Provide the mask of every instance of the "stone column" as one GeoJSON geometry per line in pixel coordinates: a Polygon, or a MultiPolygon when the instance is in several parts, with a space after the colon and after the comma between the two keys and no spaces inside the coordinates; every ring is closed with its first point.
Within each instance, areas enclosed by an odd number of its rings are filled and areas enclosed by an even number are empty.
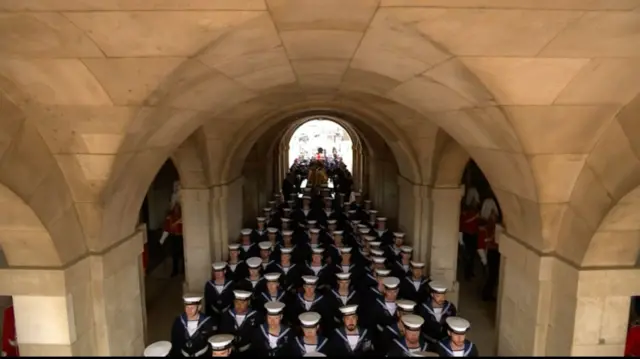
{"type": "Polygon", "coordinates": [[[429,268],[430,235],[431,213],[430,188],[426,186],[413,184],[401,176],[397,176],[398,194],[398,228],[406,234],[406,240],[414,247],[414,258],[424,262],[429,268]]]}
{"type": "Polygon", "coordinates": [[[454,304],[458,305],[459,291],[458,292],[459,284],[457,281],[457,266],[459,231],[460,203],[464,190],[459,186],[455,187],[436,187],[431,189],[432,215],[432,219],[430,261],[430,274],[432,279],[435,279],[446,282],[450,289],[448,297],[454,304]]]}
{"type": "Polygon", "coordinates": [[[355,142],[352,146],[352,160],[353,158],[352,164],[353,168],[348,169],[351,171],[353,179],[354,190],[357,191],[361,190],[362,184],[362,165],[363,167],[362,158],[362,153],[358,146],[355,142]]]}
{"type": "Polygon", "coordinates": [[[185,290],[189,292],[202,292],[204,285],[210,278],[211,267],[212,259],[211,255],[210,218],[209,212],[210,208],[210,189],[181,189],[180,193],[180,197],[183,214],[184,251],[185,261],[185,290]]]}
{"type": "Polygon", "coordinates": [[[211,201],[210,206],[211,224],[210,228],[212,241],[211,256],[214,261],[225,260],[228,258],[228,243],[235,242],[243,225],[243,186],[244,180],[242,176],[227,184],[211,187],[211,201]]]}
{"type": "Polygon", "coordinates": [[[144,349],[144,325],[142,287],[140,274],[143,233],[137,233],[113,246],[106,252],[87,256],[67,267],[55,269],[0,269],[0,295],[12,295],[14,304],[17,336],[22,356],[141,356],[144,349]]]}

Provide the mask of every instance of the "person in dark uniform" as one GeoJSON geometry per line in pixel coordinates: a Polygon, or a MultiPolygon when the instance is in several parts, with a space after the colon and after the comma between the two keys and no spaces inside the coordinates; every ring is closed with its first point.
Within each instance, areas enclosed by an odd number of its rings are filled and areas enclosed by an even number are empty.
{"type": "Polygon", "coordinates": [[[329,342],[330,349],[329,350],[330,355],[339,356],[372,356],[375,349],[373,336],[370,330],[359,325],[358,316],[358,305],[347,305],[339,308],[342,315],[342,325],[334,329],[334,332],[329,342]]]}
{"type": "Polygon", "coordinates": [[[273,263],[267,268],[267,272],[274,273],[282,273],[281,280],[282,288],[288,292],[295,293],[301,282],[301,274],[298,265],[292,261],[292,255],[295,249],[291,247],[281,247],[278,251],[280,255],[279,261],[273,263]]]}
{"type": "Polygon", "coordinates": [[[385,277],[382,281],[384,287],[383,298],[376,298],[375,301],[371,301],[370,307],[366,308],[370,311],[367,315],[372,324],[367,326],[376,329],[376,339],[380,338],[386,326],[395,323],[397,304],[396,302],[400,281],[397,277],[385,277]]]}
{"type": "Polygon", "coordinates": [[[258,257],[250,257],[246,261],[248,268],[249,274],[246,278],[238,282],[237,288],[248,291],[252,293],[258,293],[262,288],[264,279],[261,275],[262,259],[258,257]]]}
{"type": "Polygon", "coordinates": [[[236,282],[247,277],[248,275],[248,268],[245,262],[241,259],[240,250],[240,244],[238,243],[228,244],[229,255],[226,272],[226,278],[232,279],[236,282]]]}
{"type": "Polygon", "coordinates": [[[316,287],[318,281],[318,277],[305,275],[302,279],[304,283],[303,288],[303,293],[298,294],[297,298],[292,301],[290,315],[291,318],[296,318],[302,313],[311,311],[319,313],[322,315],[323,322],[321,326],[321,330],[326,331],[323,327],[330,327],[332,318],[330,316],[327,309],[327,304],[323,295],[317,292],[316,287]]]}
{"type": "Polygon", "coordinates": [[[283,315],[286,304],[276,301],[265,302],[264,309],[266,319],[264,324],[257,327],[254,331],[252,343],[253,351],[257,356],[263,355],[273,357],[289,356],[293,337],[293,333],[290,328],[283,323],[283,315]]]}
{"type": "Polygon", "coordinates": [[[289,199],[292,193],[293,195],[296,191],[296,184],[295,175],[292,171],[288,172],[282,184],[282,188],[281,189],[284,197],[289,199]]]}
{"type": "Polygon", "coordinates": [[[340,308],[347,305],[356,305],[360,303],[360,298],[356,290],[351,287],[351,273],[347,272],[345,273],[336,273],[337,281],[336,288],[331,290],[331,293],[327,295],[327,309],[334,319],[334,324],[340,325],[342,321],[340,313],[340,308]]]}
{"type": "Polygon", "coordinates": [[[259,243],[267,240],[266,222],[267,218],[265,217],[258,217],[256,218],[257,222],[257,226],[253,231],[251,235],[251,239],[252,243],[259,243]]]}
{"type": "Polygon", "coordinates": [[[387,246],[394,243],[394,237],[391,231],[388,230],[386,226],[387,221],[387,217],[376,217],[376,227],[373,232],[378,236],[378,240],[382,242],[383,246],[387,246]]]}
{"type": "Polygon", "coordinates": [[[465,319],[458,317],[447,317],[446,324],[448,328],[448,337],[439,342],[439,344],[436,349],[438,353],[441,357],[478,357],[479,353],[477,348],[474,343],[466,339],[466,334],[470,327],[470,323],[465,319]]]}
{"type": "Polygon", "coordinates": [[[208,340],[209,344],[211,347],[212,353],[212,357],[228,357],[232,355],[232,344],[234,339],[233,335],[227,334],[218,334],[211,336],[208,340]]]}
{"type": "Polygon", "coordinates": [[[225,271],[228,263],[222,262],[217,262],[212,265],[213,271],[213,279],[207,282],[204,289],[204,298],[206,306],[205,314],[211,317],[217,325],[220,321],[222,313],[232,305],[233,299],[233,286],[234,280],[226,278],[225,271]]]}
{"type": "Polygon", "coordinates": [[[420,303],[427,299],[430,289],[428,286],[429,279],[424,276],[424,271],[425,263],[419,262],[411,261],[411,273],[402,279],[399,295],[402,298],[411,300],[420,303]]]}
{"type": "Polygon", "coordinates": [[[331,240],[329,246],[327,246],[325,255],[328,260],[329,258],[331,263],[340,266],[341,264],[341,249],[345,247],[343,240],[343,236],[342,238],[344,232],[341,230],[333,230],[329,236],[331,240]]]}
{"type": "Polygon", "coordinates": [[[389,351],[392,348],[393,340],[401,338],[404,328],[403,329],[402,318],[403,316],[409,314],[414,314],[415,308],[417,304],[416,302],[409,300],[401,299],[397,301],[397,309],[396,314],[397,320],[393,323],[386,326],[379,342],[379,348],[382,348],[385,353],[389,351]]]}
{"type": "Polygon", "coordinates": [[[267,238],[270,243],[271,243],[272,247],[274,247],[280,243],[281,243],[281,237],[280,239],[279,229],[275,227],[267,227],[267,238]]]}
{"type": "Polygon", "coordinates": [[[402,232],[393,232],[393,243],[383,247],[386,253],[386,255],[390,261],[394,261],[398,260],[401,252],[401,248],[404,244],[404,240],[405,234],[402,232]]]}
{"type": "Polygon", "coordinates": [[[415,353],[427,351],[428,347],[428,343],[423,338],[420,333],[422,324],[424,323],[424,319],[417,315],[413,314],[407,314],[402,317],[402,323],[404,330],[403,335],[399,338],[393,339],[393,343],[387,356],[392,357],[411,357],[415,353]]]}
{"type": "Polygon", "coordinates": [[[251,343],[254,329],[261,324],[259,314],[250,307],[249,302],[252,293],[247,291],[237,290],[233,292],[235,297],[233,308],[229,309],[222,315],[222,319],[219,327],[221,333],[230,334],[234,336],[234,346],[236,354],[240,356],[250,356],[251,343]]]}
{"type": "Polygon", "coordinates": [[[183,297],[184,305],[184,312],[174,321],[171,332],[171,343],[172,347],[171,356],[196,357],[209,356],[209,346],[207,340],[213,333],[215,324],[211,318],[200,312],[202,299],[202,296],[196,295],[186,295],[183,297]]]}
{"type": "Polygon", "coordinates": [[[288,293],[282,289],[280,283],[281,273],[275,272],[273,273],[268,273],[264,275],[266,282],[266,286],[256,294],[253,303],[254,303],[253,307],[260,311],[264,310],[266,303],[271,302],[281,302],[285,304],[285,305],[289,303],[288,293]]]}
{"type": "Polygon", "coordinates": [[[319,280],[317,284],[319,290],[323,291],[331,288],[334,281],[334,272],[332,267],[325,264],[323,264],[324,254],[324,248],[317,247],[312,249],[311,262],[306,264],[302,269],[301,273],[304,275],[316,276],[319,280]]]}
{"type": "Polygon", "coordinates": [[[423,302],[420,309],[422,317],[425,319],[425,324],[423,327],[423,333],[428,341],[435,343],[441,340],[447,336],[446,326],[444,325],[446,318],[456,316],[457,312],[455,305],[446,300],[446,293],[447,289],[446,285],[437,281],[432,281],[428,284],[431,291],[430,298],[423,302]]]}
{"type": "Polygon", "coordinates": [[[240,258],[244,260],[248,258],[254,257],[259,255],[259,250],[256,243],[253,243],[251,237],[253,230],[249,228],[245,228],[241,230],[240,247],[240,258]]]}
{"type": "Polygon", "coordinates": [[[258,244],[260,251],[261,264],[263,272],[271,264],[275,262],[275,256],[272,243],[268,241],[263,241],[258,244]]]}
{"type": "Polygon", "coordinates": [[[411,267],[411,261],[413,249],[412,247],[406,245],[402,245],[401,250],[400,259],[392,263],[392,267],[393,275],[399,278],[405,278],[410,273],[411,267]]]}
{"type": "Polygon", "coordinates": [[[146,347],[143,353],[143,357],[165,357],[169,356],[172,347],[171,342],[167,341],[159,341],[153,343],[146,347]]]}
{"type": "Polygon", "coordinates": [[[300,314],[298,318],[302,329],[302,335],[296,337],[294,342],[291,347],[291,354],[295,357],[299,357],[311,352],[318,352],[327,355],[329,347],[328,345],[328,339],[320,334],[318,330],[319,324],[321,320],[321,314],[314,312],[307,312],[300,314]]]}

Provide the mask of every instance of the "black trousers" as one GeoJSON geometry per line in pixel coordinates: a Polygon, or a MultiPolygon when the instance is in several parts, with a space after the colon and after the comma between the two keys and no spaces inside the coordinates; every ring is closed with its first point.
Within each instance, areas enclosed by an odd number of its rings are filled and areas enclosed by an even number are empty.
{"type": "Polygon", "coordinates": [[[487,249],[487,279],[485,285],[483,289],[483,298],[488,299],[494,298],[499,278],[500,266],[500,252],[496,249],[487,249]]]}
{"type": "Polygon", "coordinates": [[[478,246],[478,236],[475,234],[471,234],[463,233],[464,253],[463,252],[464,268],[464,275],[465,279],[471,279],[474,275],[474,269],[478,246]]]}
{"type": "Polygon", "coordinates": [[[170,245],[172,260],[172,276],[180,273],[184,273],[184,241],[182,235],[175,235],[171,234],[169,237],[170,245]]]}

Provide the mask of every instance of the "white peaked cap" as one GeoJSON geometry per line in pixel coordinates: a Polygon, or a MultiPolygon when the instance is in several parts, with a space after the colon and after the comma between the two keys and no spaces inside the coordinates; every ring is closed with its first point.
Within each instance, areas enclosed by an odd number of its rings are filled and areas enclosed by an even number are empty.
{"type": "Polygon", "coordinates": [[[444,283],[437,281],[430,281],[428,284],[429,286],[434,292],[439,293],[444,293],[447,291],[447,287],[444,283]]]}
{"type": "MultiPolygon", "coordinates": [[[[347,213],[352,214],[356,213],[356,210],[348,210],[347,213]]],[[[345,203],[345,205],[348,205],[348,203],[345,203]]]]}
{"type": "Polygon", "coordinates": [[[143,354],[144,357],[167,357],[170,352],[172,348],[171,342],[167,341],[160,341],[153,343],[146,347],[143,354]]]}
{"type": "MultiPolygon", "coordinates": [[[[362,228],[362,227],[358,229],[361,234],[364,234],[369,233],[370,229],[368,228],[362,228]]],[[[373,238],[375,238],[374,236],[373,238]]]]}
{"type": "Polygon", "coordinates": [[[240,231],[242,235],[246,236],[251,234],[253,230],[248,228],[245,228],[240,231]]]}
{"type": "Polygon", "coordinates": [[[333,219],[329,219],[328,221],[327,219],[327,224],[336,224],[337,222],[337,220],[333,219]]]}
{"type": "MultiPolygon", "coordinates": [[[[277,202],[273,200],[272,200],[267,202],[270,204],[273,204],[277,202]]],[[[280,197],[279,194],[274,194],[275,199],[276,198],[280,197]]]]}
{"type": "Polygon", "coordinates": [[[227,265],[227,263],[225,262],[215,262],[212,264],[212,268],[216,271],[220,271],[225,269],[227,265]]]}
{"type": "Polygon", "coordinates": [[[377,221],[382,222],[383,222],[387,221],[387,218],[385,217],[377,217],[377,221]]]}
{"type": "Polygon", "coordinates": [[[291,254],[293,252],[293,248],[291,247],[281,247],[280,250],[281,254],[291,254]]]}
{"type": "Polygon", "coordinates": [[[245,300],[249,298],[250,297],[252,293],[247,291],[241,290],[235,290],[233,291],[235,299],[245,300]]]}
{"type": "Polygon", "coordinates": [[[195,294],[187,294],[183,296],[184,305],[185,304],[197,304],[201,302],[203,298],[201,295],[195,294]]]}
{"type": "Polygon", "coordinates": [[[224,350],[228,348],[234,339],[234,336],[229,334],[219,334],[211,336],[208,340],[208,341],[214,351],[219,350],[224,350]]]}
{"type": "Polygon", "coordinates": [[[253,268],[258,268],[262,263],[262,259],[258,257],[251,257],[246,260],[248,267],[253,268]]]}
{"type": "MultiPolygon", "coordinates": [[[[361,220],[353,220],[350,222],[356,225],[359,225],[361,222],[361,220]]],[[[355,213],[355,210],[352,212],[355,213]]]]}
{"type": "Polygon", "coordinates": [[[349,280],[351,275],[351,273],[349,272],[344,273],[344,272],[342,273],[336,273],[338,280],[349,280]]]}
{"type": "MultiPolygon", "coordinates": [[[[284,210],[283,208],[284,212],[290,212],[293,210],[290,208],[284,208],[284,210]]],[[[288,218],[282,218],[282,219],[280,220],[285,221],[285,220],[286,219],[286,221],[290,221],[290,219],[288,218]]]]}
{"type": "Polygon", "coordinates": [[[405,237],[405,233],[401,232],[393,232],[394,237],[399,238],[403,238],[405,237]]]}
{"type": "Polygon", "coordinates": [[[425,267],[425,263],[421,262],[419,262],[411,261],[410,263],[412,267],[417,268],[423,268],[425,267]]]}
{"type": "Polygon", "coordinates": [[[379,212],[377,210],[371,209],[373,210],[369,210],[369,214],[376,214],[379,212]]]}
{"type": "MultiPolygon", "coordinates": [[[[372,248],[371,251],[372,254],[376,256],[380,257],[384,255],[384,251],[381,250],[376,248],[372,248]]],[[[372,243],[374,243],[373,241],[372,243]]]]}
{"type": "Polygon", "coordinates": [[[264,275],[264,276],[267,281],[276,281],[280,278],[281,274],[282,273],[268,273],[264,275]]]}
{"type": "Polygon", "coordinates": [[[309,220],[308,219],[307,224],[315,224],[318,222],[315,220],[309,220]]]}
{"type": "Polygon", "coordinates": [[[324,200],[327,201],[331,201],[334,199],[331,197],[324,197],[324,200]]]}
{"type": "Polygon", "coordinates": [[[372,241],[368,244],[372,247],[379,247],[381,246],[381,242],[379,241],[372,241]]]}
{"type": "Polygon", "coordinates": [[[396,301],[397,306],[401,308],[402,310],[407,311],[413,311],[415,307],[417,304],[416,302],[409,300],[402,299],[396,301]]]}
{"type": "Polygon", "coordinates": [[[384,277],[388,276],[391,272],[391,270],[389,269],[385,269],[379,268],[375,270],[376,275],[380,277],[384,277]]]}
{"type": "Polygon", "coordinates": [[[312,351],[313,352],[308,352],[303,355],[303,357],[326,357],[326,355],[320,352],[312,351]]]}
{"type": "Polygon", "coordinates": [[[259,246],[261,250],[267,250],[271,249],[272,245],[271,242],[267,241],[263,241],[259,243],[259,246]]]}
{"type": "Polygon", "coordinates": [[[362,224],[358,223],[357,226],[360,229],[367,229],[368,231],[369,227],[365,224],[362,224]]]}
{"type": "Polygon", "coordinates": [[[309,200],[312,198],[310,196],[306,195],[301,198],[304,200],[309,200]]]}
{"type": "Polygon", "coordinates": [[[364,203],[371,203],[371,200],[364,200],[364,203]]]}
{"type": "Polygon", "coordinates": [[[463,334],[467,332],[469,330],[470,326],[470,322],[467,320],[463,318],[459,317],[450,317],[446,318],[446,323],[449,328],[454,332],[459,334],[463,334]]]}
{"type": "Polygon", "coordinates": [[[283,236],[291,236],[293,233],[293,231],[291,230],[283,230],[282,232],[283,236]]]}
{"type": "Polygon", "coordinates": [[[336,236],[337,235],[341,235],[339,236],[343,235],[344,231],[340,230],[335,230],[337,231],[333,231],[332,234],[332,235],[336,236]]]}
{"type": "Polygon", "coordinates": [[[411,353],[411,356],[414,357],[440,357],[440,355],[436,353],[432,352],[423,351],[421,352],[417,352],[411,353]]]}
{"type": "Polygon", "coordinates": [[[312,228],[311,230],[310,228],[310,233],[315,234],[316,234],[320,233],[320,229],[316,228],[312,228]]]}
{"type": "Polygon", "coordinates": [[[264,210],[262,211],[267,212],[271,212],[272,209],[270,207],[266,207],[262,209],[264,210]]]}
{"type": "Polygon", "coordinates": [[[256,218],[258,222],[264,222],[266,221],[266,217],[258,217],[256,218]]]}
{"type": "Polygon", "coordinates": [[[269,233],[277,233],[278,231],[278,229],[273,227],[268,227],[267,230],[269,233]]]}
{"type": "Polygon", "coordinates": [[[386,288],[390,289],[394,289],[398,287],[400,283],[400,281],[398,278],[394,277],[387,277],[383,279],[383,284],[386,288]]]}
{"type": "Polygon", "coordinates": [[[235,243],[233,244],[229,244],[228,246],[229,250],[235,251],[233,250],[239,250],[239,249],[241,245],[239,243],[235,243]]]}
{"type": "Polygon", "coordinates": [[[372,261],[377,264],[381,264],[385,262],[387,258],[376,256],[372,258],[372,261]]]}
{"type": "Polygon", "coordinates": [[[268,314],[274,315],[278,315],[281,314],[285,307],[285,304],[281,302],[277,301],[267,301],[264,306],[268,314]]]}
{"type": "Polygon", "coordinates": [[[350,253],[352,249],[351,247],[342,247],[341,249],[340,247],[340,252],[343,253],[350,253]]]}
{"type": "Polygon", "coordinates": [[[339,308],[340,312],[344,315],[351,315],[356,314],[356,310],[357,312],[358,305],[347,305],[339,308]]]}
{"type": "Polygon", "coordinates": [[[420,328],[423,324],[425,320],[421,317],[417,315],[413,314],[407,314],[401,317],[402,322],[406,328],[416,330],[420,329],[420,328]]]}
{"type": "Polygon", "coordinates": [[[298,318],[303,326],[308,327],[313,327],[317,325],[321,319],[321,315],[316,312],[307,312],[300,314],[298,318]]]}
{"type": "MultiPolygon", "coordinates": [[[[369,235],[365,235],[364,238],[366,241],[371,242],[375,241],[376,237],[374,236],[369,235]]],[[[369,232],[369,230],[367,227],[366,231],[369,232]]]]}
{"type": "Polygon", "coordinates": [[[312,248],[313,254],[321,254],[325,251],[324,250],[323,248],[319,248],[315,247],[317,248],[312,248]]]}
{"type": "Polygon", "coordinates": [[[401,246],[400,249],[402,252],[407,253],[411,253],[413,252],[413,248],[409,246],[401,246]]]}
{"type": "Polygon", "coordinates": [[[316,284],[319,278],[315,276],[311,276],[305,275],[306,276],[302,276],[302,278],[305,284],[314,285],[316,284]]]}

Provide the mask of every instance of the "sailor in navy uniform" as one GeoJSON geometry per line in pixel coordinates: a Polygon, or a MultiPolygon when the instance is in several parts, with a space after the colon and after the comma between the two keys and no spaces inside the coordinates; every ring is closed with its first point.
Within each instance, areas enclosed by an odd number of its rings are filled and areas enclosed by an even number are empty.
{"type": "Polygon", "coordinates": [[[281,247],[278,251],[280,255],[279,261],[273,263],[267,268],[267,272],[274,273],[279,273],[282,275],[280,281],[283,289],[291,293],[297,293],[297,290],[301,284],[301,274],[299,270],[299,265],[292,261],[292,255],[295,249],[291,247],[281,247]]]}
{"type": "MultiPolygon", "coordinates": [[[[297,245],[301,253],[305,258],[309,258],[314,248],[323,248],[323,246],[320,242],[320,229],[316,228],[311,228],[308,230],[307,237],[308,241],[300,243],[297,245]]],[[[311,221],[312,223],[315,221],[311,221]]],[[[314,224],[309,224],[312,225],[314,224]]]]}
{"type": "Polygon", "coordinates": [[[221,333],[230,334],[234,336],[234,343],[235,353],[240,356],[250,356],[251,343],[254,329],[261,324],[261,319],[259,314],[250,307],[249,302],[252,293],[247,291],[237,290],[233,292],[235,297],[233,307],[225,312],[222,317],[221,323],[219,328],[221,333]]]}
{"type": "Polygon", "coordinates": [[[333,217],[335,218],[331,218],[327,220],[326,227],[326,235],[329,243],[332,242],[332,232],[338,230],[338,222],[336,218],[335,219],[336,216],[333,217]]]}
{"type": "Polygon", "coordinates": [[[345,247],[343,240],[343,236],[342,238],[344,232],[340,230],[335,230],[331,232],[331,239],[328,243],[332,243],[326,247],[326,251],[325,256],[330,260],[332,264],[340,265],[341,261],[341,248],[345,247]]]}
{"type": "Polygon", "coordinates": [[[392,347],[393,339],[401,338],[403,331],[402,316],[409,314],[414,314],[417,303],[410,300],[401,299],[396,301],[397,305],[397,309],[396,314],[397,320],[394,322],[389,324],[385,327],[382,337],[381,335],[380,347],[383,347],[384,352],[388,352],[392,347]]]}
{"type": "Polygon", "coordinates": [[[356,266],[351,260],[352,256],[352,247],[339,247],[339,259],[335,262],[334,267],[334,272],[339,273],[351,273],[353,281],[358,281],[364,273],[361,267],[356,266]]]}
{"type": "Polygon", "coordinates": [[[342,325],[335,329],[333,334],[329,342],[330,347],[329,351],[331,355],[340,356],[372,356],[376,349],[374,346],[374,339],[370,330],[359,325],[358,316],[358,305],[349,305],[338,308],[342,314],[342,325]]]}
{"type": "Polygon", "coordinates": [[[363,203],[363,211],[368,214],[373,208],[372,207],[372,201],[370,200],[364,200],[363,203]]]}
{"type": "Polygon", "coordinates": [[[324,207],[318,219],[320,222],[320,224],[326,227],[328,224],[328,220],[333,220],[337,218],[337,214],[334,211],[333,202],[333,198],[329,197],[325,197],[324,200],[324,207]]]}
{"type": "Polygon", "coordinates": [[[277,259],[276,254],[273,250],[273,244],[268,241],[263,241],[258,244],[260,251],[260,257],[262,260],[261,266],[263,271],[271,264],[277,259]]]}
{"type": "Polygon", "coordinates": [[[308,275],[318,277],[318,281],[317,286],[319,290],[323,291],[327,290],[331,288],[333,284],[335,279],[334,275],[333,266],[329,266],[323,263],[324,253],[324,249],[319,247],[315,247],[317,248],[312,248],[311,261],[302,268],[301,273],[304,275],[308,275]]]}
{"type": "Polygon", "coordinates": [[[264,308],[266,319],[264,324],[259,326],[254,330],[252,344],[252,351],[258,356],[263,355],[273,357],[289,356],[294,335],[290,327],[286,326],[283,322],[283,315],[286,304],[276,301],[265,302],[264,308]]]}
{"type": "Polygon", "coordinates": [[[245,262],[241,258],[240,247],[242,246],[238,243],[228,244],[229,256],[226,271],[226,278],[231,279],[238,281],[247,277],[248,275],[248,268],[245,262]]]}
{"type": "Polygon", "coordinates": [[[143,353],[143,357],[165,357],[169,356],[172,347],[171,342],[167,341],[160,341],[153,343],[146,347],[143,353]]]}
{"type": "MultiPolygon", "coordinates": [[[[370,270],[362,277],[360,282],[361,286],[360,290],[364,292],[368,288],[380,286],[378,275],[379,274],[376,270],[385,269],[385,258],[380,256],[373,256],[371,259],[372,265],[370,270]]],[[[389,274],[391,271],[389,269],[389,274]]]]}
{"type": "Polygon", "coordinates": [[[402,279],[399,296],[402,298],[409,299],[421,303],[426,300],[430,290],[428,286],[429,280],[423,275],[424,271],[425,263],[421,262],[411,261],[411,273],[402,279]]]}
{"type": "Polygon", "coordinates": [[[414,356],[414,353],[424,352],[428,350],[428,345],[421,335],[421,327],[424,322],[424,319],[417,315],[411,314],[407,314],[402,317],[402,322],[404,330],[404,334],[399,338],[393,339],[393,344],[389,351],[387,356],[392,357],[409,357],[414,356]]]}
{"type": "Polygon", "coordinates": [[[316,291],[316,286],[318,282],[318,277],[304,275],[302,279],[304,283],[303,288],[303,293],[298,294],[297,298],[291,302],[290,318],[295,318],[305,312],[313,311],[321,314],[323,321],[321,328],[322,332],[327,331],[323,328],[327,326],[330,327],[332,319],[328,310],[326,301],[324,296],[316,291]]]}
{"type": "Polygon", "coordinates": [[[339,312],[340,308],[347,305],[356,305],[360,303],[360,297],[355,289],[351,287],[351,273],[347,272],[345,273],[336,273],[337,281],[336,288],[331,290],[331,292],[326,295],[327,303],[327,310],[331,313],[334,320],[334,327],[341,324],[342,322],[341,316],[339,312]]]}
{"type": "Polygon", "coordinates": [[[272,256],[277,262],[280,257],[280,248],[292,248],[290,253],[291,257],[291,262],[296,264],[301,263],[306,259],[303,252],[299,246],[293,243],[293,238],[294,230],[282,230],[282,240],[280,244],[274,249],[274,255],[272,256]]]}
{"type": "Polygon", "coordinates": [[[376,220],[378,212],[377,210],[372,209],[365,212],[367,215],[366,224],[372,229],[376,229],[376,220]]]}
{"type": "Polygon", "coordinates": [[[386,227],[387,217],[378,217],[376,220],[376,227],[374,230],[374,232],[385,247],[386,246],[394,243],[394,236],[386,227]]]}
{"type": "Polygon", "coordinates": [[[249,228],[245,228],[241,230],[240,249],[240,258],[244,260],[248,258],[258,256],[259,254],[259,248],[257,247],[257,243],[252,243],[252,236],[253,230],[249,228]]]}
{"type": "Polygon", "coordinates": [[[254,293],[260,292],[264,285],[264,279],[261,275],[262,269],[262,259],[258,257],[251,257],[245,261],[248,267],[249,275],[244,279],[238,282],[237,289],[242,289],[254,293]]]}
{"type": "Polygon", "coordinates": [[[267,230],[267,238],[268,240],[272,245],[274,247],[280,243],[281,243],[281,238],[279,233],[279,229],[275,227],[268,227],[267,230]]]}
{"type": "Polygon", "coordinates": [[[187,295],[183,297],[184,305],[184,312],[174,321],[171,332],[172,356],[194,357],[209,356],[209,346],[207,340],[213,333],[215,324],[211,318],[200,312],[202,299],[202,296],[196,295],[187,295]]]}
{"type": "Polygon", "coordinates": [[[446,295],[447,287],[443,283],[436,281],[431,281],[428,285],[431,290],[430,297],[425,301],[424,301],[419,309],[421,312],[421,316],[426,320],[423,329],[424,334],[428,341],[435,342],[439,341],[447,336],[446,326],[445,324],[446,318],[457,316],[457,311],[455,305],[446,300],[446,295]]]}
{"type": "Polygon", "coordinates": [[[391,261],[399,260],[400,255],[401,251],[401,247],[404,245],[404,241],[405,233],[401,232],[393,232],[393,243],[390,244],[383,247],[386,253],[387,258],[391,261]]]}
{"type": "Polygon", "coordinates": [[[385,277],[383,280],[384,289],[383,298],[376,298],[367,308],[367,319],[370,323],[368,327],[376,330],[376,339],[382,339],[384,330],[387,325],[393,324],[396,320],[397,303],[396,302],[400,281],[397,277],[385,277]]]}
{"type": "Polygon", "coordinates": [[[208,340],[209,344],[211,348],[213,357],[227,357],[232,356],[232,346],[234,338],[233,335],[227,334],[217,334],[212,336],[208,340]]]}
{"type": "Polygon", "coordinates": [[[413,249],[412,247],[406,245],[402,245],[401,250],[400,259],[392,263],[392,270],[395,276],[399,278],[404,278],[410,274],[411,266],[411,260],[413,249]]]}
{"type": "Polygon", "coordinates": [[[477,347],[470,341],[466,339],[466,334],[470,327],[470,323],[465,319],[458,317],[448,317],[446,320],[446,324],[448,328],[448,337],[439,342],[436,350],[441,357],[478,357],[479,353],[477,347]]]}
{"type": "Polygon", "coordinates": [[[225,270],[227,266],[227,262],[217,262],[212,264],[213,272],[213,279],[207,282],[204,289],[204,298],[206,306],[205,310],[205,314],[211,317],[214,321],[214,323],[219,323],[223,312],[231,306],[233,301],[233,285],[234,281],[225,277],[225,270]]]}
{"type": "Polygon", "coordinates": [[[255,297],[253,303],[253,307],[260,311],[263,309],[265,304],[269,302],[281,302],[287,304],[289,303],[289,295],[285,290],[281,288],[281,284],[280,279],[282,274],[278,272],[273,273],[268,273],[264,275],[266,281],[266,285],[263,290],[255,294],[255,297]]]}
{"type": "Polygon", "coordinates": [[[291,213],[292,218],[296,223],[300,227],[304,227],[307,223],[308,220],[315,220],[316,218],[315,212],[311,206],[311,197],[307,195],[302,197],[302,206],[291,213]]]}
{"type": "Polygon", "coordinates": [[[291,226],[292,219],[289,217],[291,217],[292,209],[290,208],[284,208],[283,211],[283,216],[281,219],[281,229],[285,230],[286,229],[293,229],[291,226]]]}
{"type": "Polygon", "coordinates": [[[302,336],[297,336],[291,346],[291,354],[295,357],[304,355],[311,352],[319,352],[327,355],[329,347],[328,344],[328,339],[319,333],[318,329],[321,318],[321,314],[314,312],[307,312],[300,314],[298,318],[302,329],[302,336]]]}
{"type": "Polygon", "coordinates": [[[256,218],[257,222],[257,226],[253,231],[251,235],[252,241],[252,243],[258,243],[267,240],[266,222],[267,218],[265,217],[258,217],[256,218]]]}

